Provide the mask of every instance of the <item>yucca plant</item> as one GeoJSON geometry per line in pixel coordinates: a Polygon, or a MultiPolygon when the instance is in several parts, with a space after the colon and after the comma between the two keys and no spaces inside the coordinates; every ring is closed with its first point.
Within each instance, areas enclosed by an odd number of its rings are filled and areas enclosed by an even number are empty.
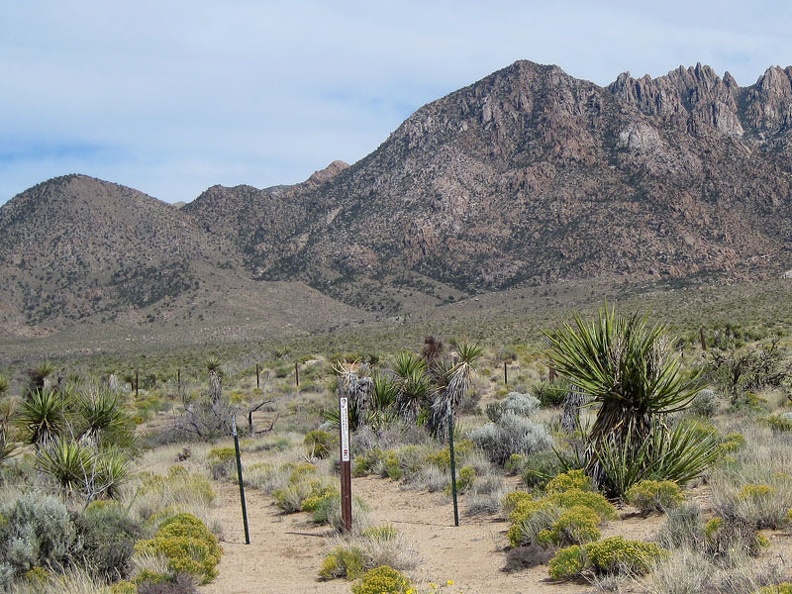
{"type": "MultiPolygon", "coordinates": [[[[0,401],[0,463],[11,456],[16,447],[13,441],[9,436],[8,433],[14,414],[14,409],[10,400],[0,401]]],[[[0,377],[0,396],[3,390],[2,381],[4,378],[0,377]]]]}
{"type": "Polygon", "coordinates": [[[415,423],[423,406],[428,402],[432,387],[431,377],[429,376],[426,361],[418,355],[408,351],[404,351],[397,356],[393,370],[397,378],[398,393],[395,404],[396,411],[399,417],[410,423],[415,423]]]}
{"type": "MultiPolygon", "coordinates": [[[[649,467],[659,465],[670,471],[672,466],[667,456],[669,447],[693,447],[679,431],[669,442],[666,427],[657,421],[664,415],[686,408],[700,389],[697,377],[684,374],[679,356],[673,352],[662,325],[652,325],[636,315],[626,317],[606,306],[600,309],[595,320],[589,323],[576,314],[574,322],[547,336],[550,342],[553,365],[559,372],[591,398],[589,405],[600,405],[596,418],[589,432],[586,456],[586,471],[598,484],[613,495],[622,496],[624,488],[645,475],[649,467]],[[608,476],[618,470],[618,474],[634,476],[608,476]]],[[[690,461],[691,469],[689,474],[676,467],[675,472],[694,475],[703,469],[691,461],[702,458],[691,453],[683,458],[690,461]]],[[[655,476],[651,478],[665,479],[672,477],[655,476]]]]}
{"type": "Polygon", "coordinates": [[[59,437],[38,450],[36,457],[37,466],[40,471],[54,479],[64,491],[81,495],[87,503],[96,499],[115,496],[121,483],[129,477],[131,463],[124,453],[116,449],[109,449],[98,451],[91,447],[79,442],[59,437]]]}
{"type": "Polygon", "coordinates": [[[212,404],[216,404],[220,401],[222,394],[222,389],[221,385],[223,374],[222,366],[220,360],[216,357],[211,357],[206,361],[209,383],[209,399],[212,404]]]}
{"type": "Polygon", "coordinates": [[[26,434],[29,443],[39,446],[46,444],[60,435],[68,427],[65,399],[61,393],[48,389],[38,389],[33,391],[25,397],[20,406],[17,418],[17,423],[26,434]]]}
{"type": "Polygon", "coordinates": [[[375,373],[372,378],[371,391],[369,403],[369,409],[366,413],[364,421],[374,429],[379,429],[393,421],[395,417],[395,409],[397,400],[399,396],[399,389],[396,377],[380,373],[375,373]]]}
{"type": "Polygon", "coordinates": [[[81,393],[75,397],[76,411],[83,425],[81,432],[81,439],[91,443],[98,449],[109,443],[116,443],[128,446],[132,438],[131,426],[132,422],[131,416],[126,411],[119,395],[107,389],[100,389],[81,393]]]}
{"type": "Polygon", "coordinates": [[[38,366],[28,370],[28,386],[26,394],[30,394],[36,391],[40,391],[45,389],[48,377],[52,375],[57,370],[54,364],[50,362],[44,362],[38,366]]]}
{"type": "Polygon", "coordinates": [[[62,438],[56,438],[37,451],[36,461],[37,466],[41,472],[53,478],[65,491],[76,491],[84,484],[87,474],[93,465],[93,450],[73,440],[62,438]]]}

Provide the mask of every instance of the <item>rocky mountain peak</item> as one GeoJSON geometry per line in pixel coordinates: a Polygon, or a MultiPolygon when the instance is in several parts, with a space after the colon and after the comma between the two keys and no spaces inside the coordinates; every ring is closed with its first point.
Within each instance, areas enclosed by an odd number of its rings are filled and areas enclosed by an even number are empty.
{"type": "MultiPolygon", "coordinates": [[[[774,66],[767,69],[754,86],[746,90],[746,117],[765,139],[767,135],[776,135],[780,133],[787,133],[792,127],[792,67],[783,68],[774,66]]],[[[781,139],[781,144],[786,144],[786,139],[781,139]]]]}
{"type": "Polygon", "coordinates": [[[739,138],[744,132],[738,112],[739,88],[731,75],[721,79],[710,66],[698,64],[694,67],[685,68],[681,66],[664,76],[653,78],[647,75],[639,79],[632,78],[628,72],[622,74],[607,88],[616,98],[648,116],[659,117],[667,123],[697,134],[705,133],[707,129],[714,128],[721,133],[739,138]]]}
{"type": "Polygon", "coordinates": [[[312,186],[319,186],[328,182],[350,165],[340,160],[335,160],[329,164],[326,168],[314,172],[305,183],[312,186]]]}

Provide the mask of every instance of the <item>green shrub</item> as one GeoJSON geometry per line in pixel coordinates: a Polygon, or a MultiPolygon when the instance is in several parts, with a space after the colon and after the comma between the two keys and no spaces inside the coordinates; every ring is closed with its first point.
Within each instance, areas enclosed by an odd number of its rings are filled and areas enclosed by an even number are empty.
{"type": "Polygon", "coordinates": [[[726,454],[741,450],[746,444],[746,439],[741,433],[730,433],[724,437],[718,447],[719,451],[726,454]]]}
{"type": "Polygon", "coordinates": [[[764,484],[745,484],[737,495],[737,498],[743,501],[757,501],[766,499],[771,497],[777,492],[777,488],[764,484]]]}
{"type": "Polygon", "coordinates": [[[231,476],[235,469],[236,459],[236,453],[234,448],[230,447],[219,447],[210,449],[207,455],[207,462],[210,468],[210,472],[213,479],[218,480],[226,479],[231,476]]]}
{"type": "Polygon", "coordinates": [[[537,543],[547,545],[552,545],[555,539],[562,540],[567,537],[575,538],[578,533],[581,539],[585,539],[593,533],[589,526],[592,516],[588,513],[584,519],[579,513],[568,516],[563,523],[556,527],[556,523],[566,511],[578,508],[586,508],[596,515],[598,525],[605,520],[612,520],[618,517],[615,508],[600,494],[572,488],[568,491],[548,495],[540,499],[533,499],[529,497],[512,495],[504,503],[512,508],[509,514],[511,525],[507,533],[510,544],[515,547],[537,543]],[[581,519],[581,527],[579,532],[575,532],[574,522],[581,519]]]}
{"type": "Polygon", "coordinates": [[[540,451],[524,457],[524,462],[519,472],[522,481],[525,486],[541,489],[545,488],[547,484],[553,477],[557,476],[562,469],[562,464],[555,452],[551,451],[540,451]]]}
{"type": "Polygon", "coordinates": [[[84,511],[77,517],[75,522],[79,537],[83,542],[82,559],[83,565],[89,567],[104,579],[109,580],[128,577],[130,568],[130,560],[134,551],[135,542],[142,536],[142,530],[137,521],[130,516],[127,509],[118,503],[111,501],[95,501],[88,505],[84,511]]]}
{"type": "Polygon", "coordinates": [[[588,555],[596,573],[601,574],[607,574],[626,573],[632,575],[641,575],[649,572],[654,564],[668,556],[668,552],[653,543],[631,540],[627,540],[620,536],[616,536],[586,545],[588,555]]]}
{"type": "Polygon", "coordinates": [[[511,517],[511,515],[518,507],[526,502],[534,501],[534,498],[529,492],[519,491],[512,491],[506,494],[501,500],[501,504],[507,516],[511,517]]]}
{"type": "Polygon", "coordinates": [[[574,579],[589,573],[597,575],[642,575],[648,573],[655,563],[668,557],[669,553],[654,543],[623,539],[620,535],[584,545],[575,545],[559,550],[549,564],[549,576],[557,580],[574,579]]]}
{"type": "Polygon", "coordinates": [[[326,580],[338,578],[345,578],[349,580],[357,579],[361,575],[365,569],[366,559],[364,552],[360,547],[354,546],[338,546],[325,556],[319,571],[319,576],[326,580]]]}
{"type": "Polygon", "coordinates": [[[579,578],[590,565],[585,546],[575,545],[560,549],[548,563],[548,573],[551,578],[558,581],[579,578]]]}
{"type": "Polygon", "coordinates": [[[293,475],[294,479],[285,487],[274,491],[273,495],[277,507],[285,513],[294,513],[302,511],[313,511],[317,499],[336,493],[336,486],[329,484],[325,479],[313,479],[309,477],[302,477],[299,475],[293,475]],[[305,504],[306,500],[310,509],[305,509],[305,504]]]}
{"type": "MultiPolygon", "coordinates": [[[[447,448],[442,448],[425,456],[425,462],[442,469],[449,468],[451,463],[450,456],[450,450],[447,448]]],[[[475,448],[475,444],[471,440],[465,439],[455,440],[455,459],[457,462],[472,453],[475,448]]],[[[411,447],[416,448],[416,446],[411,447]]]]}
{"type": "Polygon", "coordinates": [[[334,508],[340,507],[341,501],[341,497],[340,493],[334,490],[321,496],[306,499],[303,503],[303,511],[309,512],[313,514],[313,521],[318,524],[326,524],[330,522],[334,508]]]}
{"type": "Polygon", "coordinates": [[[547,497],[549,501],[563,508],[571,508],[577,506],[589,507],[594,511],[604,520],[615,520],[619,518],[615,508],[602,494],[573,488],[564,492],[552,494],[547,497]]]}
{"type": "MultiPolygon", "coordinates": [[[[459,493],[463,493],[470,489],[474,484],[476,480],[477,474],[476,468],[472,466],[463,466],[459,471],[457,478],[457,489],[459,493]]],[[[444,490],[445,493],[450,495],[452,488],[450,484],[444,490]]]]}
{"type": "Polygon", "coordinates": [[[542,531],[537,535],[537,542],[544,546],[567,546],[575,544],[584,544],[598,540],[601,535],[599,528],[601,521],[600,517],[592,509],[582,506],[576,506],[563,512],[550,528],[542,531]]]}
{"type": "Polygon", "coordinates": [[[669,481],[661,481],[645,480],[639,482],[634,485],[627,491],[626,496],[627,502],[639,509],[642,513],[647,514],[657,511],[664,512],[669,509],[679,506],[685,499],[684,494],[676,483],[669,481]]]}
{"type": "Polygon", "coordinates": [[[526,464],[527,456],[523,454],[517,454],[515,453],[510,456],[504,465],[504,469],[510,474],[515,475],[520,473],[525,465],[526,464]]]}
{"type": "Polygon", "coordinates": [[[304,439],[304,444],[306,447],[306,454],[310,457],[322,459],[329,457],[336,449],[338,444],[338,434],[327,431],[316,429],[307,433],[304,439]]]}
{"type": "Polygon", "coordinates": [[[754,594],[792,594],[792,582],[783,582],[783,583],[772,585],[766,586],[756,590],[754,594]]]}
{"type": "Polygon", "coordinates": [[[388,566],[381,566],[365,572],[360,581],[352,586],[352,590],[353,594],[406,594],[412,587],[411,581],[405,576],[395,569],[388,566]]]}
{"type": "Polygon", "coordinates": [[[391,525],[384,525],[380,526],[372,526],[365,529],[360,533],[362,538],[377,542],[381,542],[390,541],[396,539],[398,535],[398,531],[391,525]]]}
{"type": "Polygon", "coordinates": [[[769,426],[774,434],[792,432],[792,413],[787,412],[776,415],[772,415],[763,420],[769,426]]]}
{"type": "Polygon", "coordinates": [[[384,456],[383,450],[376,448],[372,448],[365,451],[361,454],[355,456],[352,462],[352,472],[353,476],[358,477],[365,476],[371,474],[378,462],[382,460],[384,456]]]}

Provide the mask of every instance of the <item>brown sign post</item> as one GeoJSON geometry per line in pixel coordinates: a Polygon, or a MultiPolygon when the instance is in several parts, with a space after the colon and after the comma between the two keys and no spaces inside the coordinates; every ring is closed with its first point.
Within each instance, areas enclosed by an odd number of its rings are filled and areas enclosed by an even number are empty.
{"type": "Polygon", "coordinates": [[[348,408],[349,400],[347,396],[341,395],[339,398],[340,421],[339,425],[340,431],[340,463],[341,485],[341,497],[342,525],[343,531],[348,533],[352,531],[352,510],[351,479],[351,464],[349,430],[349,421],[348,408]]]}

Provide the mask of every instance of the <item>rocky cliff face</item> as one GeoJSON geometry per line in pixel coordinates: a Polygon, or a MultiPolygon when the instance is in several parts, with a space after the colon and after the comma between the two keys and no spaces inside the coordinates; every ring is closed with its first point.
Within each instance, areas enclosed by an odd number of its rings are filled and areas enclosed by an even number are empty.
{"type": "Polygon", "coordinates": [[[753,86],[741,88],[727,72],[722,79],[708,66],[680,68],[663,77],[634,79],[627,72],[606,88],[570,77],[557,67],[519,62],[419,110],[399,127],[377,151],[318,187],[295,190],[288,199],[306,205],[305,217],[286,235],[283,259],[277,256],[278,249],[253,260],[260,276],[274,279],[298,273],[320,287],[363,276],[414,273],[472,292],[591,275],[614,275],[637,279],[685,276],[704,273],[744,276],[774,275],[791,266],[787,245],[791,236],[788,137],[792,89],[788,70],[770,68],[753,86]]]}

